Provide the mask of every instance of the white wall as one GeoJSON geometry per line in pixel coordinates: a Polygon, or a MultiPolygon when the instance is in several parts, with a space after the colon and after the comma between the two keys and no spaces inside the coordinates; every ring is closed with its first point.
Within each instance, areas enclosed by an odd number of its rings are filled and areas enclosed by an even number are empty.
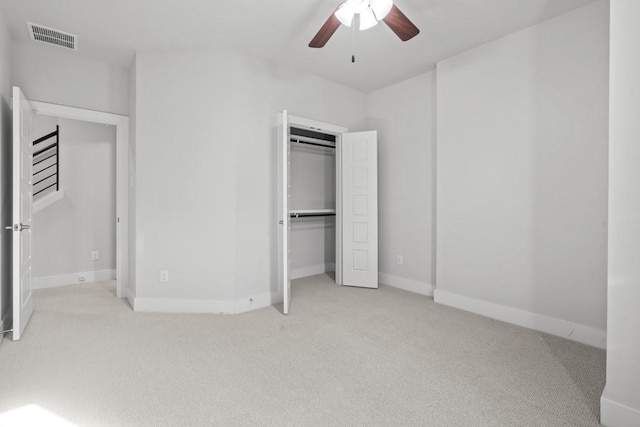
{"type": "Polygon", "coordinates": [[[276,113],[285,108],[296,115],[345,126],[358,130],[364,126],[365,95],[361,93],[310,75],[300,73],[233,52],[138,53],[136,61],[136,211],[137,242],[136,309],[157,309],[163,304],[199,311],[232,311],[234,302],[249,305],[250,295],[258,305],[269,305],[277,292],[277,238],[275,167],[276,113]],[[169,283],[159,283],[159,270],[169,270],[169,283]]]}
{"type": "Polygon", "coordinates": [[[602,424],[611,427],[634,426],[640,425],[640,300],[640,202],[640,170],[637,163],[640,158],[640,98],[640,50],[638,41],[640,37],[640,3],[636,0],[611,0],[610,80],[609,177],[609,232],[607,354],[606,387],[602,397],[601,414],[602,424]]]}
{"type": "Polygon", "coordinates": [[[437,180],[437,301],[603,347],[606,327],[606,282],[608,39],[608,2],[601,1],[445,60],[438,63],[437,102],[438,127],[437,180]]]}
{"type": "MultiPolygon", "coordinates": [[[[60,137],[60,187],[65,193],[65,198],[35,213],[33,219],[33,267],[34,287],[39,287],[72,283],[76,282],[79,274],[84,273],[90,280],[93,273],[102,272],[98,277],[113,275],[115,265],[115,127],[95,123],[66,119],[58,119],[60,137]],[[99,260],[91,260],[91,251],[99,251],[99,260]]],[[[43,117],[43,121],[49,122],[49,117],[43,117]]],[[[43,133],[51,132],[54,128],[43,133]]]]}
{"type": "MultiPolygon", "coordinates": [[[[291,170],[290,209],[336,209],[336,150],[299,144],[291,144],[291,170]]],[[[335,235],[336,231],[335,222],[335,217],[310,217],[291,220],[291,277],[295,278],[307,276],[335,270],[335,235]]]]}
{"type": "MultiPolygon", "coordinates": [[[[56,130],[56,127],[59,123],[59,118],[54,116],[36,115],[32,122],[31,129],[31,136],[33,141],[39,138],[47,135],[56,130]]],[[[41,145],[38,149],[42,148],[41,145]]],[[[49,139],[49,144],[51,141],[49,139]]]]}
{"type": "Polygon", "coordinates": [[[236,159],[237,177],[236,186],[237,196],[237,215],[236,234],[237,238],[236,279],[236,300],[252,293],[252,289],[263,288],[266,277],[270,277],[271,291],[276,291],[277,274],[276,263],[277,258],[276,177],[275,143],[276,139],[276,112],[286,108],[291,114],[346,127],[353,131],[365,130],[366,96],[360,92],[309,74],[302,73],[243,55],[240,60],[239,102],[252,126],[240,126],[241,141],[257,140],[255,144],[239,144],[236,159]],[[254,209],[256,205],[266,207],[266,214],[255,215],[254,209]],[[246,256],[258,264],[252,264],[256,268],[247,268],[246,256]],[[262,181],[259,187],[255,187],[256,178],[262,181]],[[254,242],[252,236],[260,236],[259,242],[254,242]]]}
{"type": "Polygon", "coordinates": [[[128,76],[125,68],[81,56],[75,52],[69,52],[54,46],[41,46],[30,42],[26,43],[13,42],[11,46],[13,57],[12,70],[13,84],[22,88],[28,99],[100,111],[128,115],[128,76]]]}
{"type": "MultiPolygon", "coordinates": [[[[4,226],[12,223],[11,200],[12,194],[11,181],[11,168],[12,144],[11,131],[12,127],[10,66],[11,62],[9,38],[9,34],[2,13],[0,13],[0,183],[0,224],[4,225],[0,229],[0,330],[8,329],[9,325],[11,289],[11,242],[12,236],[11,231],[5,231],[4,226]]],[[[4,335],[0,334],[0,342],[4,335]]]]}
{"type": "Polygon", "coordinates": [[[436,79],[435,72],[429,72],[368,94],[367,109],[368,128],[378,130],[379,218],[379,266],[381,282],[425,294],[432,294],[434,281],[434,251],[435,153],[435,87],[436,79]],[[397,255],[402,255],[403,265],[397,264],[397,255]]]}

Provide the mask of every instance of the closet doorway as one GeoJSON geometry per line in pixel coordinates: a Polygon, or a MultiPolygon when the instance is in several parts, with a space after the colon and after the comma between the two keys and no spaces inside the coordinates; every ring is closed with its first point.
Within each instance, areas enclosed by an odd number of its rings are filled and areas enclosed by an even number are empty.
{"type": "Polygon", "coordinates": [[[349,133],[347,128],[291,115],[286,110],[278,114],[278,246],[278,269],[279,285],[283,292],[283,313],[289,314],[292,297],[291,278],[302,277],[301,271],[310,275],[335,270],[335,282],[339,285],[373,288],[378,288],[377,171],[377,133],[373,131],[349,133]],[[318,266],[318,254],[322,257],[318,266]]]}

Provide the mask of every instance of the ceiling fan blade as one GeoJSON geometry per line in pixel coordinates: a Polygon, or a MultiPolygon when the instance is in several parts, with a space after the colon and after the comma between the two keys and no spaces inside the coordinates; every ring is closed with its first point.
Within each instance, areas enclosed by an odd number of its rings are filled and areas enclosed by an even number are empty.
{"type": "Polygon", "coordinates": [[[399,10],[397,6],[393,5],[390,11],[383,20],[392,31],[403,41],[409,40],[419,34],[420,30],[399,10]]]}
{"type": "Polygon", "coordinates": [[[309,44],[309,47],[316,48],[321,48],[325,46],[325,45],[341,24],[341,23],[333,12],[314,37],[309,44]]]}

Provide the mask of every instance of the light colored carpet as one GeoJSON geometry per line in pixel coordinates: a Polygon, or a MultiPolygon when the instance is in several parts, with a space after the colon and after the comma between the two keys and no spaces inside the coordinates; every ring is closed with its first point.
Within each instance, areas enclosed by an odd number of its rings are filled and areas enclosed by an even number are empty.
{"type": "Polygon", "coordinates": [[[13,410],[33,404],[77,426],[333,425],[436,426],[597,426],[600,394],[604,385],[605,351],[435,304],[431,299],[384,286],[377,290],[338,287],[325,275],[296,280],[291,314],[284,317],[276,306],[238,315],[134,314],[125,302],[116,299],[114,282],[77,285],[37,291],[33,317],[20,343],[5,339],[0,346],[0,423],[13,410]]]}

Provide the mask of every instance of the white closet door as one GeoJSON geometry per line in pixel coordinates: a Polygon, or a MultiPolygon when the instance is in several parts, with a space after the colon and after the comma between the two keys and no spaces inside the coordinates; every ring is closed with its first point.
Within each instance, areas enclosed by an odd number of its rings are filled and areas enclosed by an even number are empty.
{"type": "Polygon", "coordinates": [[[29,102],[18,87],[13,87],[13,223],[11,227],[13,236],[12,266],[13,318],[13,340],[20,339],[33,312],[32,273],[31,223],[32,219],[32,148],[31,127],[33,111],[29,102]]]}
{"type": "Polygon", "coordinates": [[[377,180],[377,132],[372,130],[367,132],[347,133],[342,134],[341,149],[342,194],[342,256],[343,266],[342,271],[343,285],[372,288],[378,288],[378,225],[377,180]]]}
{"type": "Polygon", "coordinates": [[[290,217],[289,213],[290,187],[290,164],[289,121],[287,111],[278,114],[279,124],[279,136],[277,145],[278,169],[278,217],[279,221],[278,240],[278,262],[279,284],[283,291],[283,313],[288,314],[290,308],[291,300],[290,249],[290,217]]]}

